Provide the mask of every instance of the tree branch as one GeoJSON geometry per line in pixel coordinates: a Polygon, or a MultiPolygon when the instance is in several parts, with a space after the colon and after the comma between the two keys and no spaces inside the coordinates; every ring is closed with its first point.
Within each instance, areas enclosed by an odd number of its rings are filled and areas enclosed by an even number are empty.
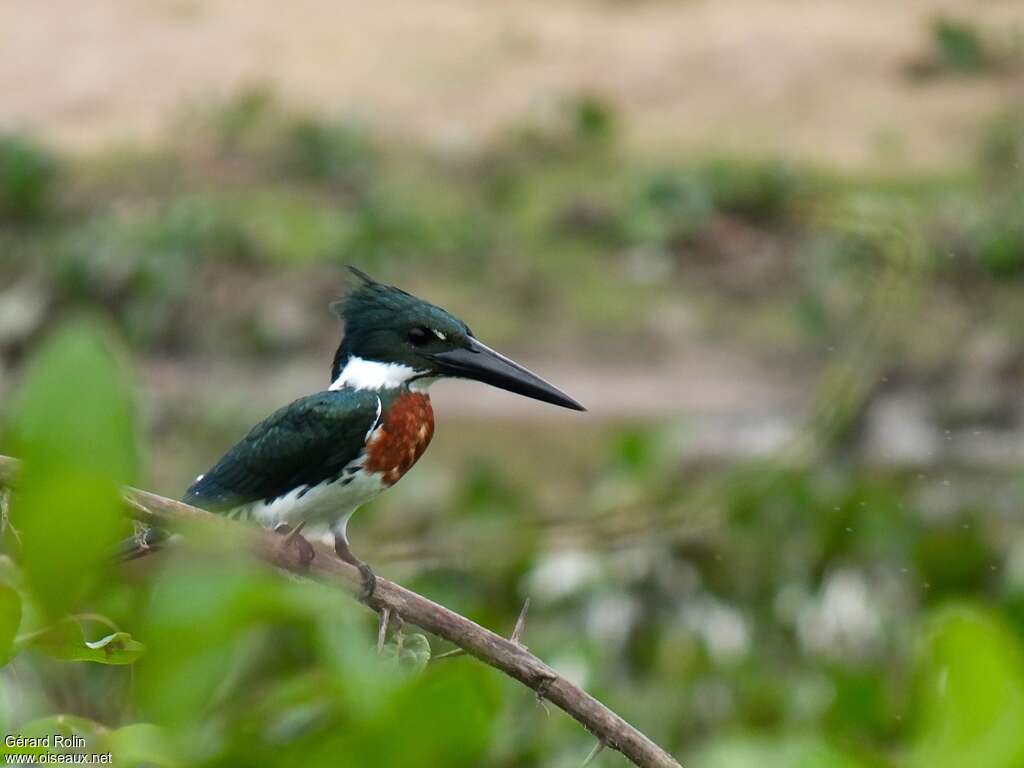
{"type": "MultiPolygon", "coordinates": [[[[375,608],[387,610],[404,621],[452,643],[478,659],[517,680],[576,719],[603,744],[620,752],[633,763],[644,768],[680,768],[679,763],[650,739],[580,688],[567,680],[527,650],[519,640],[519,621],[513,639],[507,639],[432,601],[378,576],[374,598],[375,608]]],[[[246,538],[254,554],[267,563],[340,588],[355,596],[362,590],[362,577],[355,567],[338,559],[330,548],[311,541],[316,556],[308,563],[298,547],[283,546],[283,537],[271,531],[225,519],[189,505],[142,490],[126,488],[123,493],[126,504],[139,516],[167,526],[193,521],[222,526],[246,538]]],[[[10,484],[18,468],[18,460],[0,455],[0,487],[10,484]]]]}

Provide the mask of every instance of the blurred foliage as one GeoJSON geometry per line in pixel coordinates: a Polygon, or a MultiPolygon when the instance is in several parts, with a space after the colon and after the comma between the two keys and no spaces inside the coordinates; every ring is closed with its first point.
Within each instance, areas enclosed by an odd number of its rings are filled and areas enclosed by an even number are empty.
{"type": "Polygon", "coordinates": [[[996,278],[1011,278],[1020,276],[1024,270],[1024,197],[1007,201],[993,212],[980,226],[976,236],[976,256],[981,267],[996,278]]]}
{"type": "Polygon", "coordinates": [[[0,222],[5,220],[16,223],[30,222],[39,218],[47,212],[53,198],[57,167],[57,160],[51,152],[23,137],[15,135],[0,135],[0,222]]]}
{"type": "MultiPolygon", "coordinates": [[[[0,230],[0,284],[39,292],[42,309],[103,305],[131,346],[138,351],[262,356],[319,350],[328,331],[323,307],[342,287],[342,265],[355,262],[384,278],[437,290],[439,300],[458,300],[469,314],[500,294],[508,317],[530,313],[551,330],[530,343],[554,351],[584,334],[603,337],[607,349],[630,350],[639,341],[671,345],[674,334],[659,318],[681,304],[691,305],[697,325],[761,345],[764,339],[794,351],[851,315],[888,251],[886,235],[851,238],[830,221],[838,217],[878,219],[877,203],[908,210],[907,225],[937,256],[941,276],[973,271],[1009,280],[1020,275],[1018,123],[1011,115],[994,120],[979,151],[979,173],[906,180],[852,178],[769,158],[718,157],[692,162],[643,160],[625,155],[619,141],[621,119],[610,105],[591,95],[564,101],[480,145],[416,152],[385,142],[355,120],[291,115],[266,91],[254,88],[220,108],[194,115],[177,143],[157,151],[115,154],[63,163],[66,193],[45,203],[52,225],[0,230]],[[455,274],[472,290],[438,278],[455,274]],[[294,277],[282,293],[279,273],[294,277]],[[245,302],[233,287],[247,286],[245,302]]],[[[0,353],[21,351],[62,313],[38,310],[0,336],[0,353]]],[[[508,322],[483,311],[477,332],[498,341],[513,333],[508,322]]],[[[32,146],[20,137],[11,146],[32,146]]]]}
{"type": "Polygon", "coordinates": [[[846,754],[819,738],[798,736],[782,739],[748,737],[722,738],[699,757],[695,765],[699,768],[745,768],[756,765],[765,768],[864,768],[871,764],[846,754]]]}
{"type": "MultiPolygon", "coordinates": [[[[566,351],[626,370],[669,359],[689,338],[736,339],[744,353],[778,367],[821,365],[818,399],[793,447],[761,461],[688,461],[693,426],[670,417],[565,430],[563,422],[460,426],[458,445],[375,504],[384,522],[362,531],[412,587],[506,634],[530,595],[526,643],[696,768],[784,766],[868,768],[1021,763],[1021,635],[1024,630],[1024,552],[1018,516],[1023,488],[1015,471],[982,475],[956,462],[879,468],[857,452],[867,408],[891,386],[933,387],[963,371],[991,373],[962,359],[981,314],[1010,350],[997,372],[1017,370],[1024,251],[1021,234],[1021,122],[1012,110],[993,119],[974,168],[911,178],[864,178],[767,158],[637,158],[622,149],[623,117],[593,94],[552,105],[481,145],[416,151],[390,144],[356,120],[290,114],[263,89],[196,116],[169,148],[60,162],[64,188],[55,196],[49,170],[33,214],[0,214],[19,225],[0,230],[0,359],[26,365],[15,397],[7,401],[4,449],[26,459],[24,479],[12,497],[0,577],[0,659],[8,659],[0,697],[0,722],[21,733],[78,733],[125,765],[281,766],[350,765],[578,766],[593,742],[571,719],[540,709],[529,693],[469,659],[431,660],[446,647],[406,630],[377,657],[371,618],[329,590],[267,572],[223,542],[203,540],[143,573],[110,571],[102,556],[126,529],[115,495],[119,482],[142,482],[132,391],[115,335],[137,355],[204,362],[252,359],[261,367],[332,346],[338,331],[322,307],[340,291],[342,264],[351,261],[443,303],[455,303],[480,335],[564,358],[566,351]],[[75,307],[103,308],[115,330],[91,321],[62,326],[75,307]],[[523,339],[518,317],[545,331],[523,339]]],[[[176,489],[258,417],[235,392],[222,392],[210,414],[191,400],[147,417],[162,443],[149,475],[176,489]]],[[[969,50],[972,36],[953,29],[942,44],[969,50]]],[[[595,764],[617,764],[609,750],[595,764]]]]}
{"type": "MultiPolygon", "coordinates": [[[[104,306],[134,351],[212,356],[298,354],[321,349],[333,330],[322,307],[343,288],[343,264],[355,262],[381,277],[426,290],[480,318],[476,331],[498,343],[515,333],[509,318],[529,314],[550,330],[526,342],[551,354],[580,337],[601,337],[604,351],[673,344],[677,334],[660,319],[687,305],[694,328],[797,353],[855,319],[880,265],[890,260],[889,233],[853,236],[834,219],[881,219],[880,209],[906,210],[906,229],[935,255],[936,278],[954,281],[966,274],[1007,281],[1021,276],[1019,122],[1012,111],[994,120],[981,145],[977,172],[899,180],[850,177],[774,159],[719,156],[692,162],[670,157],[656,162],[625,155],[619,142],[621,118],[594,95],[566,101],[511,128],[484,145],[415,151],[389,144],[353,119],[291,115],[264,90],[244,92],[222,108],[195,115],[177,143],[157,151],[102,156],[62,163],[65,193],[46,203],[50,225],[0,230],[0,285],[10,286],[12,305],[38,304],[0,335],[0,354],[20,354],[71,306],[104,306]],[[494,295],[501,295],[505,313],[483,312],[494,295]],[[460,275],[457,285],[442,275],[460,275]]],[[[977,284],[979,302],[998,290],[997,283],[977,284]]],[[[892,330],[912,347],[914,327],[892,330]]],[[[921,308],[927,314],[944,313],[939,303],[921,308]]]]}
{"type": "Polygon", "coordinates": [[[308,118],[295,122],[287,132],[283,149],[285,169],[303,178],[340,185],[354,191],[365,187],[373,171],[373,151],[365,131],[343,124],[328,124],[313,118],[308,118]]]}
{"type": "Polygon", "coordinates": [[[780,162],[763,162],[744,164],[726,160],[719,160],[709,164],[702,174],[714,205],[721,211],[749,218],[758,222],[770,222],[777,219],[790,210],[796,197],[805,181],[795,170],[780,162]]]}
{"type": "Polygon", "coordinates": [[[1010,73],[1016,73],[1020,68],[1024,51],[1021,47],[1020,28],[1009,25],[985,30],[968,18],[940,15],[933,18],[929,25],[930,50],[927,55],[911,63],[909,71],[913,76],[924,78],[942,75],[975,76],[1010,73]]]}
{"type": "MultiPolygon", "coordinates": [[[[927,480],[911,472],[883,473],[838,467],[792,468],[753,465],[727,474],[711,498],[720,520],[703,538],[674,541],[670,534],[617,554],[583,550],[549,551],[526,533],[503,543],[501,556],[478,552],[469,590],[441,574],[423,576],[414,586],[497,627],[512,625],[523,592],[534,597],[527,633],[530,645],[699,768],[741,768],[766,765],[850,768],[964,764],[965,756],[986,755],[985,766],[1017,766],[1024,744],[1016,717],[1024,717],[1024,657],[1011,566],[1021,542],[998,538],[999,518],[979,518],[974,496],[935,518],[927,480]],[[517,565],[504,570],[512,548],[517,565]]],[[[78,605],[38,589],[30,577],[33,527],[19,489],[11,508],[19,536],[6,542],[21,567],[5,561],[0,599],[0,641],[17,673],[3,678],[6,695],[20,700],[11,730],[21,734],[81,734],[89,751],[113,751],[120,765],[333,765],[342,753],[349,765],[572,765],[586,752],[586,735],[568,718],[545,719],[530,695],[470,659],[431,663],[431,642],[406,628],[377,656],[368,617],[349,598],[326,587],[278,575],[242,557],[236,544],[189,531],[193,544],[139,575],[123,578],[94,563],[89,567],[105,575],[78,605]],[[117,685],[113,715],[92,698],[119,665],[132,665],[134,686],[117,685]],[[84,688],[73,709],[59,706],[69,685],[84,688]],[[67,665],[96,665],[77,677],[67,665]],[[61,683],[49,691],[47,668],[61,683]]],[[[614,486],[619,501],[650,497],[660,485],[691,485],[667,465],[664,433],[627,427],[604,439],[601,504],[614,486]]],[[[496,516],[522,524],[530,515],[525,476],[486,464],[454,488],[454,507],[465,523],[496,516]]],[[[100,351],[105,334],[88,325],[69,329],[42,350],[28,382],[42,393],[62,370],[45,364],[53,348],[82,364],[68,338],[93,349],[92,368],[116,370],[100,351]]],[[[112,462],[134,442],[130,431],[107,429],[95,440],[97,454],[112,462]]],[[[100,525],[101,508],[70,510],[84,521],[41,519],[39,525],[100,525]]],[[[128,406],[125,382],[115,377],[110,385],[113,412],[128,406]]],[[[33,434],[46,443],[57,422],[43,422],[33,434]]],[[[58,481],[68,456],[47,465],[58,481]]]]}
{"type": "Polygon", "coordinates": [[[130,385],[104,328],[88,322],[69,326],[41,348],[28,371],[7,433],[24,466],[11,502],[5,544],[18,564],[5,560],[0,596],[0,652],[19,672],[4,679],[6,695],[51,668],[67,683],[74,678],[67,664],[137,665],[139,681],[115,702],[116,722],[95,721],[99,707],[86,698],[83,712],[54,711],[36,698],[45,691],[17,690],[20,713],[7,729],[24,737],[50,736],[49,745],[3,745],[3,754],[113,752],[117,765],[335,765],[340,753],[353,766],[478,765],[489,746],[502,695],[493,675],[478,665],[427,667],[431,647],[424,636],[400,632],[379,658],[351,599],[333,589],[284,577],[242,559],[230,542],[212,541],[170,563],[145,584],[115,578],[108,559],[117,536],[125,534],[117,487],[138,475],[130,385]],[[83,737],[85,746],[54,744],[53,734],[83,737]],[[75,381],[75,398],[67,397],[67,382],[75,381]]]}
{"type": "Polygon", "coordinates": [[[1013,109],[996,114],[985,127],[979,146],[979,163],[987,176],[1000,182],[1012,184],[1019,181],[1024,164],[1024,111],[1013,109]]]}
{"type": "Polygon", "coordinates": [[[21,391],[15,395],[8,435],[8,452],[23,458],[25,466],[12,504],[11,523],[19,535],[19,557],[27,578],[47,614],[52,617],[74,607],[96,584],[115,542],[126,530],[120,514],[119,485],[135,482],[139,473],[131,384],[127,382],[120,356],[107,345],[107,329],[89,324],[68,328],[43,346],[27,372],[21,391]],[[69,382],[73,382],[73,396],[69,396],[69,382]]]}
{"type": "Polygon", "coordinates": [[[925,632],[919,660],[918,683],[921,704],[918,734],[909,764],[914,768],[941,768],[974,764],[998,768],[1012,768],[1024,761],[1024,657],[1020,639],[1000,618],[987,611],[966,607],[950,607],[936,614],[925,632]]]}
{"type": "Polygon", "coordinates": [[[979,30],[969,21],[940,17],[933,20],[932,33],[939,66],[946,68],[957,73],[974,74],[993,66],[993,58],[979,30]]]}

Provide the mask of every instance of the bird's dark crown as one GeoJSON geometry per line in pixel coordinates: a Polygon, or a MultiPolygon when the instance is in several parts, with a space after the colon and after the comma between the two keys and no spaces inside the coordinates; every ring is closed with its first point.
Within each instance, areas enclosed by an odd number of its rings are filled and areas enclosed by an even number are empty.
{"type": "Polygon", "coordinates": [[[436,377],[470,379],[549,403],[576,410],[585,410],[581,404],[545,380],[476,339],[466,324],[448,312],[395,287],[381,284],[357,269],[349,267],[359,282],[348,297],[332,306],[345,323],[345,334],[334,358],[331,389],[387,389],[409,385],[419,380],[424,388],[436,377]]]}
{"type": "Polygon", "coordinates": [[[349,271],[357,278],[357,283],[347,297],[332,304],[331,308],[344,323],[344,336],[334,358],[331,381],[336,379],[347,362],[353,357],[380,362],[405,365],[418,371],[433,372],[434,366],[430,356],[445,351],[467,347],[472,333],[466,324],[445,310],[396,287],[378,282],[357,268],[349,266],[349,271]]]}

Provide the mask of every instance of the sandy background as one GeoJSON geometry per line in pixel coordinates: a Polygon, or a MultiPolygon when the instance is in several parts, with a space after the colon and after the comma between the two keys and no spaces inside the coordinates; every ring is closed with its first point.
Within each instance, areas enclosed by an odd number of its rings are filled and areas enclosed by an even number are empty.
{"type": "Polygon", "coordinates": [[[1016,1],[856,0],[704,0],[668,2],[444,0],[367,3],[338,0],[98,0],[8,0],[0,6],[0,124],[37,132],[66,146],[88,149],[116,141],[154,141],[183,106],[222,98],[250,85],[268,85],[302,108],[354,114],[401,138],[440,144],[482,141],[489,133],[564,95],[589,91],[609,99],[628,116],[628,142],[643,149],[715,149],[785,154],[851,167],[938,167],[963,156],[981,119],[1023,86],[1015,76],[916,82],[905,74],[906,65],[928,49],[928,22],[939,13],[966,16],[996,32],[1024,19],[1024,8],[1016,1]]]}

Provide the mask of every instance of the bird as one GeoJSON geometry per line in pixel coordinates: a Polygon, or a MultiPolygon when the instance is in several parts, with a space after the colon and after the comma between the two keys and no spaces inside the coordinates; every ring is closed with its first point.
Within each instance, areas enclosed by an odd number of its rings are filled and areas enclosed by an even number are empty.
{"type": "MultiPolygon", "coordinates": [[[[333,359],[328,388],[290,402],[258,423],[187,489],[181,501],[231,518],[251,521],[282,532],[320,530],[332,537],[337,556],[359,569],[363,585],[361,599],[370,601],[377,580],[373,569],[353,553],[346,530],[354,511],[394,485],[417,463],[431,442],[436,425],[428,389],[441,379],[469,379],[577,412],[586,409],[566,393],[478,340],[467,324],[448,311],[349,266],[356,283],[345,298],[330,305],[345,327],[333,359]]],[[[138,543],[148,550],[160,537],[147,530],[138,543]]]]}

